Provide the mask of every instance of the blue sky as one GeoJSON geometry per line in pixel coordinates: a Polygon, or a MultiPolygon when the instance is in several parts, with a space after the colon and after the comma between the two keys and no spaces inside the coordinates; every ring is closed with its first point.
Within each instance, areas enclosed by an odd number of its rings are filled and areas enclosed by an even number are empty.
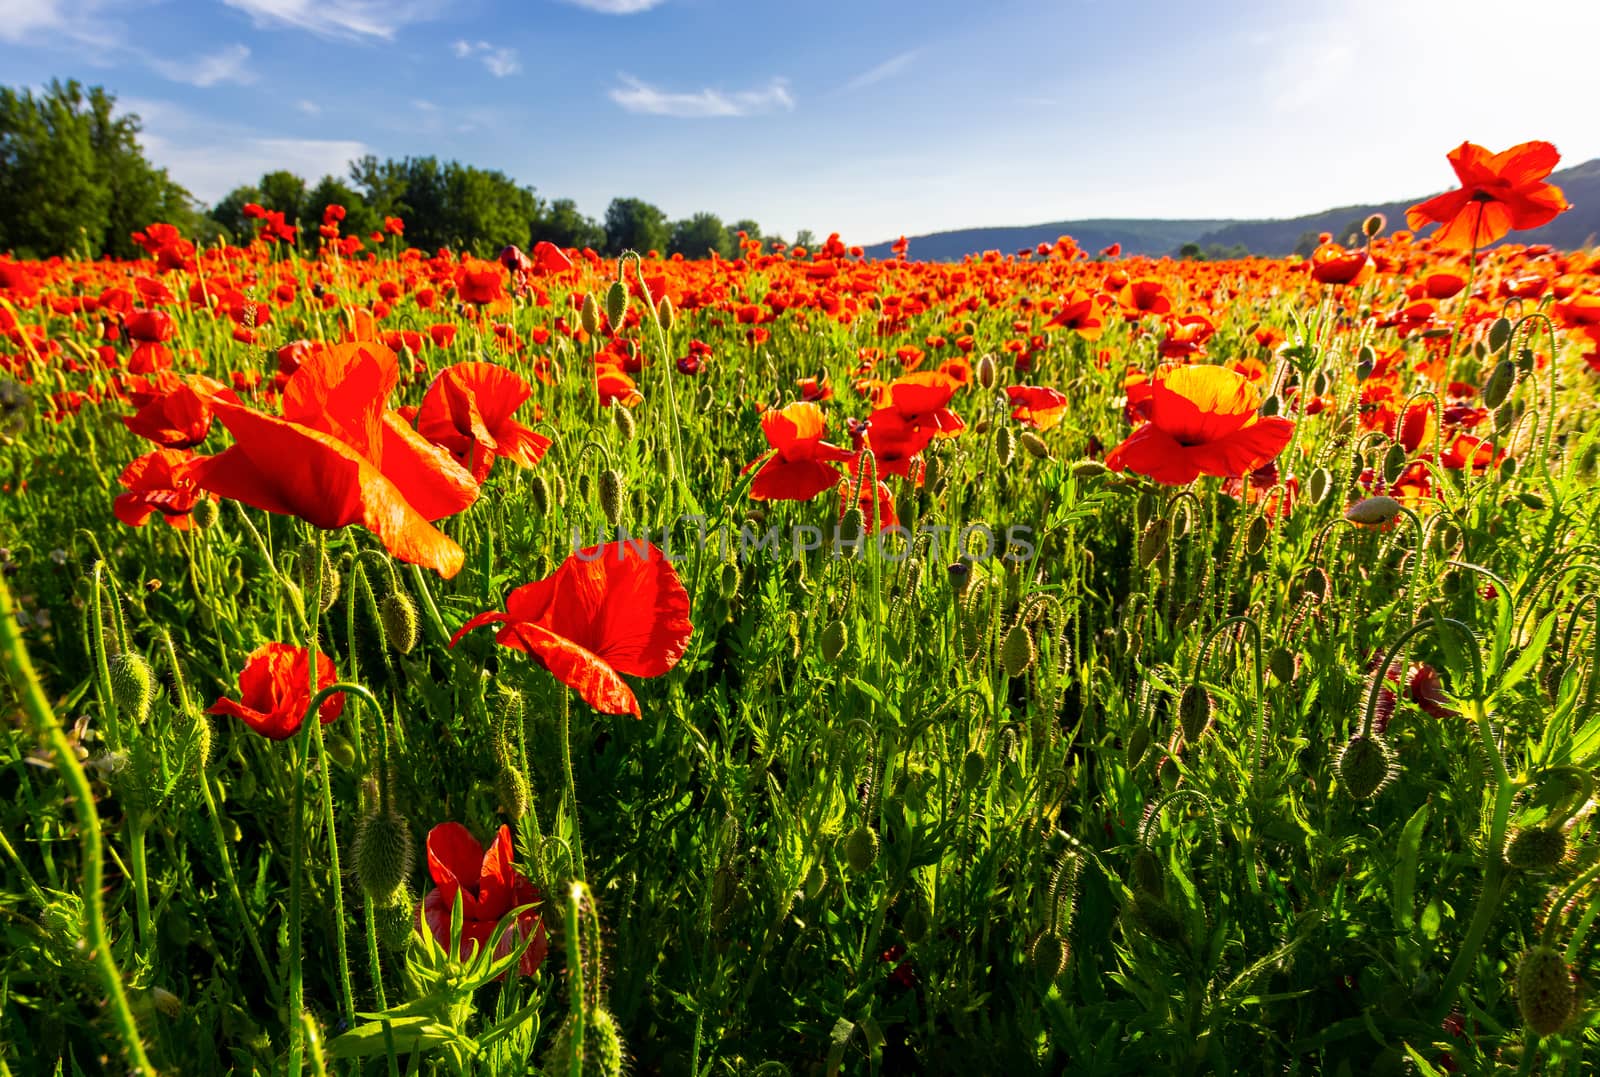
{"type": "Polygon", "coordinates": [[[1254,0],[632,0],[0,0],[0,83],[38,88],[57,76],[105,86],[144,120],[147,151],[206,202],[274,167],[289,167],[313,181],[359,155],[437,155],[499,169],[598,218],[616,195],[645,197],[676,217],[705,209],[791,235],[801,227],[863,243],[943,229],[1092,217],[1288,216],[1348,203],[1415,196],[1452,185],[1445,153],[1465,138],[1499,149],[1530,138],[1553,140],[1569,165],[1600,156],[1600,124],[1593,119],[1593,42],[1600,38],[1600,4],[1590,0],[1349,0],[1287,4],[1254,0]]]}

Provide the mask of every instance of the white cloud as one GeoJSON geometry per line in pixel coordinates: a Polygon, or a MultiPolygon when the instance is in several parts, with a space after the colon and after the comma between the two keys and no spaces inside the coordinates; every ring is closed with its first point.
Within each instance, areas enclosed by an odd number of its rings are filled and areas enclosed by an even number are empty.
{"type": "Polygon", "coordinates": [[[176,61],[152,58],[149,62],[154,69],[168,79],[202,88],[207,88],[224,83],[247,85],[257,81],[257,75],[249,66],[251,50],[243,44],[235,44],[226,47],[213,54],[199,57],[189,61],[176,61]]]}
{"type": "Polygon", "coordinates": [[[612,15],[627,15],[645,12],[661,5],[666,0],[563,0],[568,4],[598,13],[612,15]]]}
{"type": "Polygon", "coordinates": [[[323,37],[392,40],[399,30],[413,23],[427,20],[435,14],[437,5],[431,0],[412,0],[408,2],[385,2],[381,0],[222,0],[226,5],[247,14],[258,27],[294,27],[323,37]]]}
{"type": "Polygon", "coordinates": [[[0,0],[0,41],[19,43],[31,37],[38,31],[56,29],[64,22],[63,11],[65,5],[63,0],[0,0]]]}
{"type": "Polygon", "coordinates": [[[322,110],[321,106],[315,102],[307,99],[303,99],[296,102],[296,108],[301,112],[309,116],[317,116],[321,114],[322,110]]]}
{"type": "Polygon", "coordinates": [[[916,49],[898,54],[855,77],[845,84],[843,88],[847,92],[863,89],[893,77],[907,70],[919,55],[916,49]]]}
{"type": "Polygon", "coordinates": [[[619,76],[625,85],[608,91],[611,99],[625,110],[633,113],[684,118],[712,118],[749,116],[778,110],[792,111],[796,104],[783,79],[773,79],[765,88],[731,92],[708,88],[693,92],[669,92],[649,85],[629,75],[619,76]]]}
{"type": "Polygon", "coordinates": [[[491,74],[498,78],[503,78],[520,72],[521,68],[516,49],[507,47],[497,47],[486,41],[469,42],[464,40],[457,40],[452,46],[453,53],[459,60],[477,57],[491,74]]]}

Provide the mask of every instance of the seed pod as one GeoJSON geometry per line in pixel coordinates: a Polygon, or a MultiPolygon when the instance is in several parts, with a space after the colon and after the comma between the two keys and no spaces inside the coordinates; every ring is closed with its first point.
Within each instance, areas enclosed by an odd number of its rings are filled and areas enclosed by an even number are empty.
{"type": "Polygon", "coordinates": [[[675,309],[670,296],[662,298],[656,307],[656,317],[663,330],[669,332],[673,329],[675,322],[675,309]]]}
{"type": "Polygon", "coordinates": [[[631,410],[623,406],[613,406],[611,410],[613,415],[613,419],[625,442],[630,441],[634,438],[636,431],[636,421],[631,410]]]}
{"type": "Polygon", "coordinates": [[[1376,734],[1358,735],[1349,740],[1341,751],[1336,764],[1339,778],[1347,794],[1359,801],[1371,799],[1379,794],[1396,776],[1398,768],[1395,754],[1383,738],[1376,734]]]}
{"type": "Polygon", "coordinates": [[[592,337],[599,333],[599,307],[592,293],[585,295],[580,307],[580,323],[585,333],[592,337]]]}
{"type": "Polygon", "coordinates": [[[1509,342],[1513,327],[1511,321],[1503,315],[1490,324],[1487,334],[1487,339],[1490,350],[1496,352],[1501,351],[1509,342]]]}
{"type": "Polygon", "coordinates": [[[1031,431],[1025,431],[1017,437],[1020,444],[1031,456],[1037,459],[1047,459],[1050,455],[1049,445],[1039,436],[1031,431]]]}
{"type": "MultiPolygon", "coordinates": [[[[623,1045],[615,1019],[606,1009],[585,1007],[580,1055],[582,1077],[620,1077],[624,1069],[623,1045]]],[[[555,1030],[543,1060],[544,1072],[567,1074],[573,1049],[572,1017],[567,1016],[555,1030]]]]}
{"type": "Polygon", "coordinates": [[[1565,858],[1567,850],[1567,838],[1564,830],[1559,825],[1521,828],[1508,842],[1505,854],[1507,862],[1511,867],[1530,872],[1547,871],[1559,865],[1565,858]]]}
{"type": "Polygon", "coordinates": [[[1380,525],[1389,522],[1399,515],[1402,506],[1396,499],[1383,495],[1376,495],[1355,503],[1346,510],[1345,517],[1349,522],[1366,526],[1380,525]]]}
{"type": "Polygon", "coordinates": [[[220,514],[217,502],[208,497],[203,497],[195,503],[190,515],[190,519],[194,527],[202,531],[208,530],[218,522],[220,514]]]}
{"type": "Polygon", "coordinates": [[[386,639],[400,654],[408,654],[414,649],[420,637],[420,619],[416,602],[406,591],[396,590],[386,595],[379,605],[379,613],[386,639]]]}
{"type": "Polygon", "coordinates": [[[1553,1035],[1563,1027],[1575,1008],[1576,996],[1566,961],[1555,949],[1537,944],[1525,953],[1519,963],[1517,973],[1518,1003],[1525,1025],[1540,1036],[1553,1035]]]}
{"type": "Polygon", "coordinates": [[[994,442],[998,465],[1002,468],[1009,466],[1014,455],[1016,444],[1015,435],[1009,426],[1001,426],[996,428],[994,442]]]}
{"type": "Polygon", "coordinates": [[[616,527],[622,515],[624,488],[624,480],[622,474],[614,469],[606,469],[600,473],[598,486],[601,508],[610,526],[616,527]]]}
{"type": "Polygon", "coordinates": [[[844,854],[847,865],[856,873],[866,873],[878,859],[879,841],[877,834],[863,822],[847,835],[844,842],[844,854]]]}
{"type": "Polygon", "coordinates": [[[1023,625],[1019,623],[1012,626],[1002,643],[1001,654],[1002,665],[1008,677],[1015,678],[1023,675],[1032,667],[1036,659],[1036,650],[1030,631],[1023,625]]]}
{"type": "Polygon", "coordinates": [[[153,669],[141,654],[129,651],[118,654],[109,662],[112,701],[118,712],[130,717],[138,724],[143,724],[147,719],[156,694],[153,669]]]}
{"type": "Polygon", "coordinates": [[[502,812],[513,821],[518,821],[526,815],[531,802],[531,792],[527,778],[518,767],[503,763],[497,771],[495,782],[496,793],[502,812]]]}
{"type": "Polygon", "coordinates": [[[328,733],[325,737],[325,750],[329,758],[341,768],[348,769],[354,767],[357,757],[354,746],[346,737],[335,733],[328,733]]]}
{"type": "Polygon", "coordinates": [[[1197,742],[1211,723],[1213,708],[1213,702],[1207,691],[1198,683],[1191,683],[1185,689],[1179,701],[1179,723],[1186,743],[1193,744],[1197,742]]]}
{"type": "Polygon", "coordinates": [[[1508,360],[1502,359],[1496,363],[1480,392],[1485,406],[1491,409],[1497,409],[1504,403],[1515,383],[1516,372],[1515,365],[1508,360]]]}
{"type": "Polygon", "coordinates": [[[391,808],[375,807],[361,822],[355,838],[354,870],[361,889],[379,905],[393,901],[397,891],[408,878],[413,864],[413,849],[412,836],[406,822],[391,808]]]}
{"type": "Polygon", "coordinates": [[[825,660],[831,663],[837,660],[847,644],[848,634],[843,619],[836,619],[825,627],[820,639],[820,647],[821,653],[825,660]]]}
{"type": "Polygon", "coordinates": [[[1165,516],[1155,516],[1142,533],[1138,548],[1139,561],[1142,568],[1149,568],[1165,551],[1170,533],[1170,524],[1165,516]]]}
{"type": "Polygon", "coordinates": [[[620,331],[626,317],[629,298],[626,286],[619,280],[611,284],[605,295],[605,311],[608,323],[613,333],[620,331]]]}

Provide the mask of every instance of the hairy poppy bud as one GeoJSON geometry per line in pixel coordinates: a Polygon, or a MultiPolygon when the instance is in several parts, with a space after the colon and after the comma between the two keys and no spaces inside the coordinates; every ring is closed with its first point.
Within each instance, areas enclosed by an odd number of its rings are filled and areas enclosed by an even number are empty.
{"type": "Polygon", "coordinates": [[[675,322],[675,309],[670,297],[663,297],[656,307],[657,318],[663,330],[669,332],[673,329],[675,322]]]}
{"type": "Polygon", "coordinates": [[[1506,861],[1511,867],[1526,871],[1547,871],[1557,866],[1564,860],[1567,850],[1567,839],[1564,830],[1557,826],[1521,828],[1509,841],[1506,850],[1506,861]]]}
{"type": "Polygon", "coordinates": [[[413,847],[412,836],[406,822],[391,808],[376,807],[371,810],[361,822],[355,838],[354,870],[362,890],[378,904],[388,904],[409,876],[413,863],[413,847]]]}
{"type": "Polygon", "coordinates": [[[1505,402],[1515,382],[1516,371],[1515,364],[1503,358],[1497,362],[1482,388],[1481,395],[1485,406],[1491,409],[1497,409],[1505,402]]]}
{"type": "Polygon", "coordinates": [[[1257,515],[1252,520],[1246,532],[1245,545],[1246,551],[1252,555],[1259,554],[1264,547],[1269,536],[1269,525],[1265,515],[1257,515]]]}
{"type": "Polygon", "coordinates": [[[220,514],[217,502],[208,497],[202,497],[195,504],[190,514],[190,519],[195,528],[203,531],[208,530],[218,522],[220,514]]]}
{"type": "Polygon", "coordinates": [[[1281,647],[1275,649],[1268,657],[1268,668],[1273,675],[1280,683],[1287,684],[1293,681],[1296,671],[1297,660],[1294,652],[1286,648],[1281,647]]]}
{"type": "Polygon", "coordinates": [[[626,286],[619,280],[611,284],[605,295],[605,311],[610,328],[614,332],[620,331],[626,317],[629,297],[626,286]]]}
{"type": "Polygon", "coordinates": [[[495,788],[501,809],[507,817],[516,822],[526,815],[531,802],[531,791],[528,780],[519,768],[508,764],[502,764],[496,775],[495,788]]]}
{"type": "Polygon", "coordinates": [[[1307,493],[1309,501],[1313,504],[1320,504],[1331,489],[1332,479],[1331,473],[1325,467],[1318,467],[1312,472],[1308,481],[1307,493]]]}
{"type": "Polygon", "coordinates": [[[622,514],[624,490],[624,480],[622,474],[614,469],[607,469],[601,472],[599,479],[599,498],[602,510],[609,524],[613,527],[617,526],[622,514]]]}
{"type": "Polygon", "coordinates": [[[1184,941],[1185,933],[1182,921],[1173,909],[1157,896],[1144,891],[1137,891],[1129,911],[1138,930],[1165,945],[1176,945],[1184,941]]]}
{"type": "Polygon", "coordinates": [[[963,759],[962,768],[962,776],[964,784],[969,788],[975,788],[981,784],[987,770],[987,760],[983,752],[977,749],[973,749],[968,751],[963,759]]]}
{"type": "Polygon", "coordinates": [[[1387,223],[1385,215],[1381,213],[1371,213],[1363,223],[1362,231],[1367,238],[1372,239],[1380,235],[1385,228],[1387,223]]]}
{"type": "Polygon", "coordinates": [[[998,465],[1002,468],[1009,466],[1014,455],[1016,444],[1015,435],[1009,426],[996,427],[994,443],[998,465]]]}
{"type": "Polygon", "coordinates": [[[921,898],[912,898],[910,906],[902,920],[901,929],[907,940],[913,943],[919,942],[926,936],[929,926],[928,915],[921,898]]]}
{"type": "Polygon", "coordinates": [[[585,333],[592,337],[598,334],[600,309],[592,293],[585,295],[580,307],[580,323],[585,333]]]}
{"type": "Polygon", "coordinates": [[[843,619],[836,619],[825,627],[820,639],[820,649],[825,660],[831,663],[838,659],[847,644],[848,634],[843,619]]]}
{"type": "Polygon", "coordinates": [[[1107,473],[1108,469],[1103,463],[1093,460],[1082,460],[1072,465],[1071,472],[1074,478],[1081,480],[1091,479],[1107,473]]]}
{"type": "Polygon", "coordinates": [[[614,406],[612,410],[615,423],[622,436],[624,441],[631,441],[636,434],[636,421],[631,410],[626,407],[619,407],[614,406]]]}
{"type": "Polygon", "coordinates": [[[1179,703],[1179,723],[1186,743],[1193,744],[1202,736],[1212,719],[1213,701],[1203,687],[1197,683],[1192,683],[1185,688],[1179,703]]]}
{"type": "Polygon", "coordinates": [[[980,387],[985,390],[992,390],[998,382],[998,367],[995,357],[992,353],[986,353],[979,358],[974,368],[974,377],[980,387]]]}
{"type": "Polygon", "coordinates": [[[1513,328],[1511,321],[1502,315],[1491,323],[1487,332],[1487,340],[1489,348],[1492,352],[1497,352],[1505,348],[1510,340],[1513,328]]]}
{"type": "Polygon", "coordinates": [[[879,848],[879,840],[877,835],[867,824],[862,823],[847,835],[844,844],[844,854],[847,865],[856,873],[863,873],[869,870],[877,860],[879,848]]]}
{"type": "Polygon", "coordinates": [[[154,674],[148,662],[139,654],[129,651],[117,655],[109,662],[112,701],[118,711],[131,717],[137,723],[142,724],[147,718],[155,697],[154,674]]]}
{"type": "Polygon", "coordinates": [[[720,570],[719,583],[719,595],[726,600],[731,600],[738,595],[741,579],[740,569],[735,561],[730,560],[723,563],[720,570]]]}
{"type": "Polygon", "coordinates": [[[1068,947],[1065,941],[1053,931],[1045,931],[1034,939],[1029,950],[1029,962],[1037,981],[1043,984],[1049,984],[1058,978],[1065,970],[1069,955],[1068,947]]]}
{"type": "Polygon", "coordinates": [[[420,638],[420,620],[416,602],[407,592],[396,590],[385,596],[379,606],[379,614],[387,641],[401,654],[408,654],[413,650],[420,638]]]}
{"type": "Polygon", "coordinates": [[[1149,568],[1161,555],[1166,549],[1170,532],[1170,526],[1165,516],[1156,516],[1148,524],[1140,538],[1138,549],[1139,562],[1142,568],[1149,568]]]}
{"type": "Polygon", "coordinates": [[[1134,890],[1159,897],[1163,896],[1165,887],[1164,869],[1159,858],[1149,849],[1142,846],[1132,860],[1130,881],[1134,890]]]}
{"type": "Polygon", "coordinates": [[[1031,431],[1025,431],[1018,438],[1020,445],[1032,456],[1037,459],[1045,459],[1050,457],[1049,445],[1039,436],[1031,431]]]}
{"type": "Polygon", "coordinates": [[[407,886],[403,884],[385,902],[375,903],[374,914],[376,933],[381,944],[389,950],[401,950],[405,948],[416,928],[415,902],[407,886]]]}
{"type": "Polygon", "coordinates": [[[315,593],[320,582],[321,604],[319,612],[327,612],[337,602],[340,582],[339,574],[326,554],[322,553],[319,560],[317,548],[313,543],[305,543],[296,554],[295,571],[304,597],[315,593]]]}
{"type": "MultiPolygon", "coordinates": [[[[623,1046],[615,1018],[602,1007],[585,1008],[580,1053],[582,1077],[620,1077],[623,1071],[623,1046]]],[[[552,1036],[544,1061],[545,1070],[552,1073],[568,1073],[573,1050],[572,1017],[565,1018],[552,1036]]]]}
{"type": "Polygon", "coordinates": [[[1376,495],[1362,500],[1349,507],[1345,514],[1346,520],[1352,523],[1368,526],[1380,525],[1389,522],[1399,515],[1402,506],[1396,499],[1383,495],[1376,495]]]}
{"type": "Polygon", "coordinates": [[[1519,962],[1517,973],[1518,1004],[1526,1026],[1540,1036],[1552,1035],[1560,1030],[1575,1009],[1576,997],[1568,967],[1562,956],[1550,947],[1538,945],[1529,949],[1519,962]]]}
{"type": "Polygon", "coordinates": [[[1031,634],[1025,626],[1019,623],[1013,626],[1006,635],[1001,648],[1001,663],[1008,677],[1014,678],[1025,674],[1033,665],[1036,659],[1036,650],[1031,634]]]}
{"type": "Polygon", "coordinates": [[[534,505],[542,517],[549,514],[552,501],[552,494],[548,480],[542,475],[535,475],[530,482],[530,495],[534,505]]]}
{"type": "Polygon", "coordinates": [[[1397,771],[1396,755],[1380,735],[1358,735],[1342,748],[1336,766],[1339,778],[1347,793],[1355,800],[1362,801],[1375,797],[1392,781],[1397,771]]]}

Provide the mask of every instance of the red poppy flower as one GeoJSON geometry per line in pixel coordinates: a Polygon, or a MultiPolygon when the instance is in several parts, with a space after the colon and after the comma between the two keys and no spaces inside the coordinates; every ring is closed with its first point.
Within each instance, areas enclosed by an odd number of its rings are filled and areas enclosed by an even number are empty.
{"type": "Polygon", "coordinates": [[[469,631],[486,624],[504,624],[495,637],[499,644],[526,652],[599,712],[642,717],[635,695],[620,675],[656,677],[672,669],[683,655],[692,634],[688,594],[661,550],[647,542],[622,542],[587,548],[568,557],[550,577],[521,586],[509,594],[505,612],[491,611],[472,618],[452,637],[452,646],[469,631]]]}
{"type": "Polygon", "coordinates": [[[1106,465],[1114,471],[1132,470],[1168,484],[1183,485],[1203,474],[1222,477],[1240,476],[1270,462],[1286,447],[1295,425],[1283,417],[1258,417],[1259,393],[1248,380],[1236,372],[1217,366],[1183,366],[1159,372],[1152,384],[1150,419],[1107,456],[1106,465]]]}
{"type": "MultiPolygon", "coordinates": [[[[454,904],[459,896],[463,913],[458,959],[466,961],[485,948],[501,920],[518,907],[541,904],[542,898],[537,888],[514,868],[510,827],[502,825],[489,849],[485,850],[460,823],[448,822],[432,827],[425,842],[430,875],[435,885],[421,903],[420,918],[443,949],[449,951],[454,904]]],[[[530,934],[534,937],[515,966],[521,975],[534,975],[548,951],[547,933],[537,910],[529,908],[521,912],[501,936],[494,956],[501,959],[530,934]]]]}
{"type": "Polygon", "coordinates": [[[1407,224],[1414,230],[1432,222],[1442,225],[1432,236],[1437,247],[1449,250],[1469,250],[1483,247],[1500,239],[1511,231],[1542,226],[1570,207],[1559,187],[1543,182],[1561,159],[1555,147],[1548,142],[1530,141],[1494,155],[1478,144],[1464,142],[1447,156],[1462,186],[1411,207],[1407,212],[1407,224]]]}
{"type": "MultiPolygon", "coordinates": [[[[279,642],[264,643],[251,653],[239,678],[241,701],[223,697],[211,705],[206,713],[235,716],[256,732],[273,740],[285,740],[300,730],[311,699],[309,653],[305,648],[279,642]]],[[[317,661],[317,681],[319,690],[330,687],[339,681],[333,662],[319,651],[317,661]]],[[[327,725],[339,717],[344,707],[344,694],[336,693],[324,699],[319,709],[322,724],[327,725]]]]}
{"type": "Polygon", "coordinates": [[[194,482],[193,469],[196,459],[188,450],[162,449],[133,460],[119,476],[119,483],[128,491],[116,497],[112,510],[119,520],[130,526],[141,527],[153,513],[160,512],[169,525],[185,531],[191,526],[189,514],[204,495],[194,482]]]}
{"type": "Polygon", "coordinates": [[[467,508],[477,497],[477,484],[445,451],[431,444],[384,405],[399,376],[395,353],[373,343],[334,345],[306,358],[284,387],[282,419],[219,399],[212,401],[218,419],[234,434],[235,446],[196,463],[195,480],[201,487],[267,511],[296,516],[317,527],[331,529],[359,523],[372,531],[395,557],[433,569],[448,578],[458,572],[464,558],[460,547],[429,523],[467,508]]]}
{"type": "Polygon", "coordinates": [[[1062,303],[1061,309],[1046,325],[1050,327],[1060,327],[1073,330],[1086,339],[1097,340],[1104,328],[1104,320],[1094,296],[1080,289],[1075,289],[1062,303]]]}
{"type": "Polygon", "coordinates": [[[237,403],[237,396],[223,384],[203,375],[196,375],[177,381],[167,374],[166,379],[174,381],[166,388],[134,395],[139,406],[136,414],[122,417],[123,423],[131,432],[165,448],[190,448],[204,441],[212,425],[213,416],[210,401],[218,395],[237,403]]]}
{"type": "Polygon", "coordinates": [[[1006,394],[1013,405],[1012,418],[1018,421],[1041,430],[1049,430],[1059,424],[1065,416],[1067,398],[1057,390],[1046,387],[1021,385],[1007,387],[1006,394]]]}
{"type": "Polygon", "coordinates": [[[762,415],[762,429],[769,443],[777,451],[762,463],[751,486],[750,495],[754,500],[785,500],[806,501],[838,485],[843,475],[831,464],[851,460],[854,454],[843,448],[824,441],[825,423],[821,410],[813,403],[803,401],[762,415]]]}
{"type": "Polygon", "coordinates": [[[888,391],[888,407],[876,412],[893,411],[911,427],[928,438],[955,435],[965,428],[965,422],[947,406],[960,385],[954,378],[942,373],[929,371],[904,375],[890,384],[888,391]]]}
{"type": "Polygon", "coordinates": [[[171,316],[165,312],[153,310],[136,310],[128,315],[124,324],[124,328],[129,338],[142,343],[159,343],[170,339],[173,333],[173,322],[171,316]]]}
{"type": "Polygon", "coordinates": [[[572,268],[572,262],[560,248],[548,241],[540,241],[534,244],[532,262],[539,270],[546,273],[561,272],[572,268]]]}
{"type": "Polygon", "coordinates": [[[1338,286],[1364,284],[1373,276],[1373,267],[1367,251],[1363,248],[1347,249],[1337,244],[1325,243],[1318,246],[1313,253],[1311,275],[1317,282],[1338,286]]]}
{"type": "Polygon", "coordinates": [[[446,449],[460,463],[469,467],[475,480],[481,482],[487,477],[496,458],[503,456],[523,467],[533,468],[551,445],[551,440],[516,421],[511,415],[532,395],[528,382],[515,372],[488,362],[469,362],[451,366],[442,371],[426,392],[417,415],[417,430],[429,441],[446,449]]]}
{"type": "Polygon", "coordinates": [[[463,263],[456,276],[457,292],[462,301],[478,305],[483,305],[505,298],[505,273],[499,264],[475,260],[468,260],[463,263]]]}

